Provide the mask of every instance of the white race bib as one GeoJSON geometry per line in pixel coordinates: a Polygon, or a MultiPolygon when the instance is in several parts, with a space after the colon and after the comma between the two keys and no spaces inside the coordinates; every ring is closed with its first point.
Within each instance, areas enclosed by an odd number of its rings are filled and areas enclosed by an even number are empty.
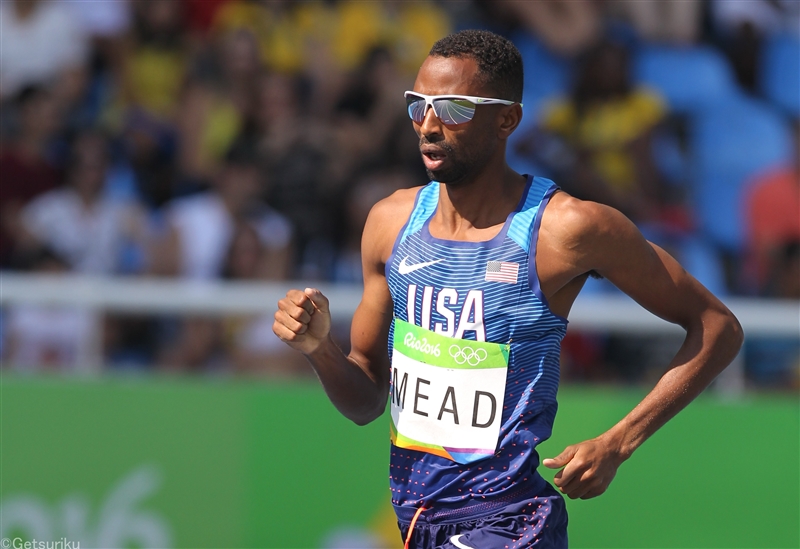
{"type": "Polygon", "coordinates": [[[391,414],[391,438],[396,446],[431,453],[461,463],[468,463],[488,457],[495,452],[500,431],[508,363],[509,345],[450,338],[395,318],[392,367],[391,414]]]}

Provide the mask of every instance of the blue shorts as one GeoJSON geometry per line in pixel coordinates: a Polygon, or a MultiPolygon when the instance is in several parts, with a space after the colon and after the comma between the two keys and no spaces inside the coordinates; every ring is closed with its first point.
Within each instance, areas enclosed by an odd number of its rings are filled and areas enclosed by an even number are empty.
{"type": "MultiPolygon", "coordinates": [[[[408,549],[516,549],[529,548],[566,549],[568,545],[567,538],[567,514],[564,499],[554,488],[547,484],[545,489],[541,491],[539,496],[518,501],[483,516],[450,520],[445,519],[433,521],[432,512],[423,511],[416,521],[408,549]]],[[[403,542],[406,539],[411,521],[398,520],[403,542]]]]}

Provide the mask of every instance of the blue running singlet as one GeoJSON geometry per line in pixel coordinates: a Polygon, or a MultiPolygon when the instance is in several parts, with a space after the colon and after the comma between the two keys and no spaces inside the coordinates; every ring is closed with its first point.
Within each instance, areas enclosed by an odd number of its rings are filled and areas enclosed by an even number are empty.
{"type": "Polygon", "coordinates": [[[537,237],[543,211],[557,186],[548,179],[529,176],[521,201],[495,238],[481,242],[449,241],[432,237],[428,226],[438,204],[440,184],[434,181],[420,189],[411,215],[398,236],[385,270],[394,305],[394,317],[388,342],[392,359],[390,484],[393,503],[400,519],[422,506],[450,520],[482,515],[548,489],[536,470],[540,460],[535,447],[550,436],[557,408],[560,347],[568,322],[551,312],[539,287],[535,262],[537,237]]]}

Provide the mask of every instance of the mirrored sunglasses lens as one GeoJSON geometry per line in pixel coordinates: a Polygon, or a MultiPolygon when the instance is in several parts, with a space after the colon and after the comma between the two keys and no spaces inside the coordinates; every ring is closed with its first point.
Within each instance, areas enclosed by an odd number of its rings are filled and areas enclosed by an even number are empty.
{"type": "Polygon", "coordinates": [[[414,96],[406,96],[409,117],[415,122],[422,123],[425,117],[426,103],[424,99],[414,96]]]}
{"type": "Polygon", "coordinates": [[[434,101],[435,110],[443,124],[450,124],[454,125],[461,124],[471,121],[474,116],[476,105],[470,101],[458,99],[442,99],[434,101]]]}

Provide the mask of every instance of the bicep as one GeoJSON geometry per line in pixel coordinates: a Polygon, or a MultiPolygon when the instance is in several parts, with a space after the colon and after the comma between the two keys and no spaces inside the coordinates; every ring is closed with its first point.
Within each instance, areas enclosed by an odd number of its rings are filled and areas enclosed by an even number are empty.
{"type": "Polygon", "coordinates": [[[388,373],[389,365],[387,349],[387,340],[393,312],[393,304],[385,273],[385,248],[391,244],[383,230],[383,224],[372,212],[368,218],[363,234],[361,250],[364,287],[361,301],[356,310],[351,325],[351,343],[350,358],[354,360],[375,380],[388,391],[388,373]]]}
{"type": "Polygon", "coordinates": [[[698,320],[703,310],[722,304],[663,249],[647,241],[633,224],[619,212],[611,210],[606,228],[597,236],[591,253],[595,270],[649,311],[666,320],[685,327],[698,320]]]}
{"type": "Polygon", "coordinates": [[[412,210],[416,193],[416,189],[403,189],[376,204],[368,215],[363,232],[361,249],[364,280],[363,296],[354,316],[351,327],[351,347],[350,358],[355,361],[376,380],[388,394],[389,385],[389,361],[387,349],[388,336],[393,316],[393,303],[386,276],[385,270],[394,244],[402,227],[412,210]]]}

